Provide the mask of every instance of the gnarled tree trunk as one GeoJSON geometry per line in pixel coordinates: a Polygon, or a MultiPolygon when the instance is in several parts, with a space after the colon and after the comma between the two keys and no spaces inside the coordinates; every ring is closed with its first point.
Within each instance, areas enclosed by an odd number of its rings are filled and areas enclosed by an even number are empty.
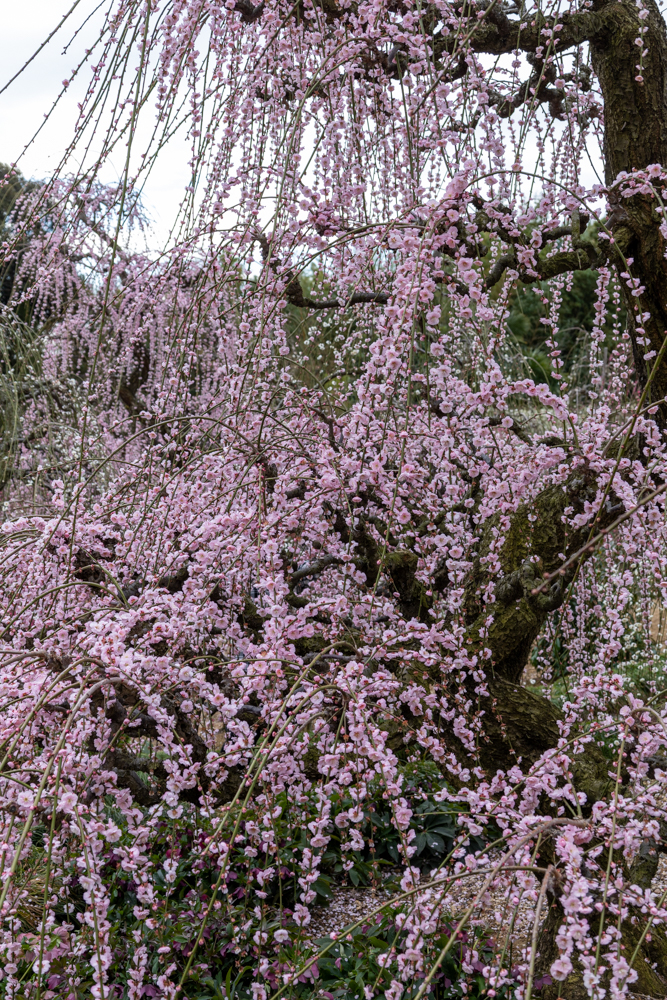
{"type": "MultiPolygon", "coordinates": [[[[648,17],[643,21],[633,0],[596,0],[591,9],[563,19],[562,47],[588,41],[604,101],[604,159],[612,209],[609,224],[617,248],[609,253],[619,272],[638,278],[642,293],[632,297],[622,276],[637,378],[646,392],[645,403],[657,403],[659,426],[667,428],[667,358],[664,345],[667,327],[667,259],[655,201],[645,194],[622,200],[612,185],[620,174],[656,164],[667,166],[667,28],[655,2],[647,0],[648,17]],[[644,326],[650,344],[639,344],[634,320],[635,310],[650,315],[644,326]],[[644,36],[643,80],[637,79],[640,50],[635,42],[644,23],[648,29],[644,36]]],[[[480,747],[481,762],[490,774],[522,759],[525,766],[558,742],[558,712],[553,704],[520,686],[520,679],[533,643],[549,615],[564,598],[574,567],[568,569],[560,584],[549,592],[534,593],[542,573],[554,573],[567,557],[582,547],[590,536],[590,526],[568,537],[562,518],[565,507],[580,508],[598,492],[597,476],[584,466],[572,474],[563,487],[550,487],[515,512],[500,555],[503,577],[496,589],[497,603],[486,607],[480,597],[489,579],[480,560],[490,545],[496,518],[484,525],[477,559],[467,581],[465,604],[471,645],[481,645],[478,632],[491,613],[493,621],[482,642],[493,653],[488,670],[490,697],[478,700],[484,712],[485,743],[480,747]]],[[[639,978],[632,990],[652,996],[667,996],[667,937],[657,929],[638,946],[643,921],[632,913],[622,928],[626,956],[637,950],[634,966],[639,978]]],[[[592,747],[583,754],[575,769],[575,785],[587,794],[587,807],[614,794],[606,760],[592,747]]],[[[554,887],[540,938],[536,978],[546,975],[558,954],[556,935],[563,918],[554,887]]],[[[535,51],[536,39],[517,37],[504,20],[486,27],[476,46],[480,51],[506,51],[513,45],[535,51]]],[[[657,869],[659,845],[647,845],[630,872],[631,881],[647,887],[657,869]]],[[[574,1000],[588,996],[577,967],[564,983],[546,987],[542,992],[548,1000],[561,996],[574,1000]]],[[[613,522],[615,497],[611,495],[596,519],[594,534],[613,522]]],[[[596,934],[599,929],[599,914],[594,914],[596,934]]]]}

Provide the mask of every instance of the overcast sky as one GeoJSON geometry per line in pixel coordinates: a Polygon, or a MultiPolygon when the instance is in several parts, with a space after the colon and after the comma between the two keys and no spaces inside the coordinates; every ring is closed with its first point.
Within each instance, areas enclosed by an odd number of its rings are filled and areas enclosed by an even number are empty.
{"type": "MultiPolygon", "coordinates": [[[[88,68],[68,91],[46,123],[43,119],[61,90],[63,82],[99,34],[104,11],[113,0],[79,0],[78,6],[68,21],[18,78],[0,96],[0,162],[16,162],[26,177],[45,177],[55,170],[72,136],[78,101],[82,98],[89,72],[88,68]],[[90,18],[73,41],[71,36],[86,19],[90,18]],[[31,142],[40,125],[44,125],[35,139],[31,142]]],[[[39,48],[73,4],[75,0],[4,0],[0,38],[0,90],[39,48]]],[[[160,156],[144,192],[144,203],[154,223],[154,245],[163,244],[188,179],[186,145],[174,140],[167,155],[160,156]]],[[[109,182],[117,180],[122,174],[124,166],[123,157],[125,147],[121,145],[105,166],[101,179],[109,182]]],[[[590,184],[596,181],[594,170],[584,164],[583,182],[590,184]]],[[[139,132],[151,124],[151,112],[147,113],[139,132]]]]}
{"type": "MultiPolygon", "coordinates": [[[[95,15],[99,0],[82,0],[69,20],[20,76],[0,96],[0,162],[16,162],[26,177],[45,177],[56,168],[71,138],[77,110],[88,76],[71,87],[35,140],[28,146],[62,88],[62,82],[80,60],[99,32],[101,17],[108,3],[95,15]],[[90,20],[63,55],[63,50],[76,30],[90,14],[90,20]]],[[[71,7],[75,0],[5,0],[2,4],[2,31],[0,35],[0,89],[4,86],[41,45],[71,7]]],[[[154,220],[157,236],[165,235],[186,182],[185,150],[183,154],[164,157],[153,172],[146,194],[146,206],[154,220]]],[[[123,146],[108,164],[102,177],[106,181],[116,180],[123,174],[123,146]]]]}

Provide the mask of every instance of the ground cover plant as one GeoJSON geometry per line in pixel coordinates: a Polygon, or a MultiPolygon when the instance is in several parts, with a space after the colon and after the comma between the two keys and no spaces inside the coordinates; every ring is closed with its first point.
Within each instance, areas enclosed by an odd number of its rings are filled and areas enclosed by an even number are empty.
{"type": "Polygon", "coordinates": [[[667,358],[666,353],[667,29],[654,0],[553,0],[532,6],[505,0],[111,0],[106,7],[66,13],[59,32],[75,34],[89,15],[101,18],[91,49],[63,86],[63,101],[78,74],[88,83],[66,157],[50,177],[26,180],[17,164],[1,170],[0,359],[2,393],[0,637],[0,993],[4,998],[280,998],[565,997],[667,996],[667,901],[656,877],[665,842],[667,684],[665,675],[667,358]],[[165,246],[156,249],[141,194],[177,135],[188,141],[190,179],[165,246]],[[325,935],[313,929],[341,888],[367,893],[364,917],[325,935]],[[527,906],[531,921],[521,940],[507,935],[527,906]],[[102,181],[121,156],[119,182],[102,181]]]}

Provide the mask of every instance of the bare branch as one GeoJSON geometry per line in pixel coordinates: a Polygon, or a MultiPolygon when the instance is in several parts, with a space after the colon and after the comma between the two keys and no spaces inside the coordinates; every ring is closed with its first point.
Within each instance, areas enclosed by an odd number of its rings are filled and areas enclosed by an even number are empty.
{"type": "Polygon", "coordinates": [[[343,558],[331,555],[323,555],[317,559],[300,567],[291,575],[290,582],[292,587],[301,580],[307,577],[318,575],[331,565],[339,565],[345,563],[343,558]]]}
{"type": "MultiPolygon", "coordinates": [[[[518,439],[527,444],[531,445],[533,443],[529,434],[525,431],[515,421],[506,429],[515,435],[518,439]]],[[[489,427],[496,427],[503,426],[502,423],[503,417],[497,415],[489,418],[489,427]]]]}
{"type": "Polygon", "coordinates": [[[251,24],[260,18],[264,11],[265,5],[264,0],[254,6],[250,0],[236,0],[234,9],[240,13],[242,22],[246,24],[251,24]]]}
{"type": "Polygon", "coordinates": [[[328,426],[328,437],[330,445],[335,452],[339,452],[339,445],[335,438],[334,430],[335,424],[333,418],[326,415],[323,411],[316,407],[311,407],[311,410],[328,426]]]}
{"type": "MultiPolygon", "coordinates": [[[[468,41],[471,49],[476,52],[497,55],[508,54],[518,49],[525,52],[534,52],[544,46],[545,31],[553,30],[560,51],[604,35],[610,19],[607,15],[611,5],[601,11],[578,11],[571,14],[566,13],[559,16],[558,22],[561,27],[556,33],[555,28],[556,21],[538,13],[527,23],[509,19],[495,4],[488,8],[487,16],[476,21],[471,17],[469,23],[472,29],[468,41]]],[[[447,35],[437,34],[434,39],[434,52],[436,59],[455,52],[461,44],[459,36],[455,34],[447,35]]]]}
{"type": "MultiPolygon", "coordinates": [[[[388,293],[376,292],[363,292],[353,293],[345,302],[336,298],[320,301],[314,300],[304,295],[303,288],[295,271],[289,269],[283,274],[287,279],[285,290],[285,296],[290,304],[299,308],[321,309],[340,308],[348,308],[353,305],[369,303],[386,304],[390,297],[388,293]]],[[[270,242],[264,234],[258,230],[255,234],[255,239],[260,243],[263,259],[274,272],[280,276],[281,261],[270,254],[270,242]]]]}
{"type": "Polygon", "coordinates": [[[487,290],[494,286],[503,276],[507,268],[515,268],[517,263],[514,254],[508,254],[503,255],[497,259],[486,278],[484,284],[487,290]]]}

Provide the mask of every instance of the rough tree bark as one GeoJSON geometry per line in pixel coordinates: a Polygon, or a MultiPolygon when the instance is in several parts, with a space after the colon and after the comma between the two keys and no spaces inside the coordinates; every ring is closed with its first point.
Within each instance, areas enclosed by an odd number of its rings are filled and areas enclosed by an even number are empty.
{"type": "MultiPolygon", "coordinates": [[[[646,399],[658,405],[658,425],[667,429],[667,352],[661,354],[667,330],[667,263],[660,221],[650,198],[642,195],[621,201],[612,187],[620,172],[657,164],[667,166],[667,27],[654,0],[643,0],[649,16],[644,21],[634,0],[594,0],[583,9],[560,15],[556,46],[562,52],[588,42],[604,102],[604,166],[613,210],[607,223],[615,239],[612,245],[601,240],[601,253],[579,240],[578,225],[572,227],[574,249],[543,260],[539,277],[588,268],[609,260],[622,273],[632,257],[631,274],[644,289],[638,299],[625,294],[637,379],[646,387],[648,368],[644,355],[652,351],[662,359],[651,376],[646,399]],[[632,321],[634,307],[651,316],[645,327],[650,345],[639,345],[632,321]],[[642,25],[646,26],[642,80],[637,80],[638,46],[642,25]]],[[[483,595],[489,579],[482,558],[489,549],[498,519],[483,524],[476,560],[466,581],[464,606],[467,642],[472,650],[485,647],[492,651],[487,670],[489,696],[480,697],[472,687],[468,693],[484,713],[484,731],[479,750],[482,767],[491,774],[520,760],[524,768],[557,743],[559,712],[551,702],[522,687],[521,678],[532,645],[548,618],[562,603],[572,578],[573,566],[551,590],[534,593],[543,573],[553,573],[588,540],[590,527],[569,534],[562,520],[567,507],[579,511],[598,494],[597,475],[586,466],[579,466],[562,487],[549,487],[514,513],[499,556],[502,570],[493,605],[485,605],[483,595]],[[481,634],[490,613],[493,624],[481,634]]],[[[538,50],[545,46],[545,29],[555,29],[555,23],[536,11],[516,20],[495,0],[489,4],[461,4],[461,17],[471,16],[466,35],[475,52],[499,55],[522,49],[539,65],[538,50]]],[[[417,556],[410,552],[390,552],[381,559],[370,535],[348,527],[340,512],[333,526],[344,539],[357,541],[357,565],[372,586],[382,570],[391,578],[404,617],[425,617],[432,601],[416,578],[417,556]]],[[[667,996],[667,938],[657,931],[636,950],[637,993],[667,996]]],[[[613,783],[608,774],[608,762],[592,747],[574,765],[574,784],[587,795],[587,807],[610,796],[613,783]]],[[[557,952],[555,937],[561,919],[555,881],[541,937],[537,976],[546,973],[557,952]]],[[[558,111],[559,92],[539,79],[530,98],[530,86],[523,87],[513,99],[500,102],[497,111],[506,118],[529,99],[547,102],[558,111]]],[[[297,275],[292,275],[284,294],[293,306],[308,309],[338,308],[339,301],[314,302],[305,295],[297,275]]],[[[561,995],[576,1000],[587,995],[578,969],[564,984],[544,988],[545,1000],[561,995]]],[[[459,35],[433,34],[433,54],[441,69],[448,55],[458,56],[459,35]]],[[[657,866],[657,854],[650,844],[633,870],[633,880],[648,886],[657,866]]],[[[617,517],[616,498],[611,494],[596,519],[595,530],[603,529],[617,517]]],[[[237,0],[236,8],[248,24],[260,17],[264,5],[237,0]]],[[[626,954],[632,954],[639,937],[631,918],[623,929],[626,954]]],[[[511,252],[495,266],[486,284],[501,280],[505,268],[517,263],[511,252]]],[[[362,293],[349,301],[382,304],[388,299],[385,293],[362,293]]],[[[389,75],[399,75],[404,53],[398,53],[384,66],[389,75]]],[[[255,610],[250,607],[243,620],[248,628],[263,626],[255,610]]],[[[265,240],[261,246],[269,267],[277,265],[265,240]]],[[[459,58],[451,78],[467,73],[466,63],[459,58]]],[[[335,20],[340,12],[335,4],[326,2],[327,17],[335,20]]],[[[117,770],[130,773],[132,761],[121,761],[117,770]]],[[[294,593],[289,598],[295,607],[307,601],[294,593]]],[[[541,849],[545,862],[550,860],[550,847],[546,842],[541,849]]],[[[482,204],[479,229],[484,229],[482,204]]]]}
{"type": "MultiPolygon", "coordinates": [[[[503,580],[497,589],[499,600],[496,608],[483,608],[478,596],[486,580],[478,557],[465,587],[468,630],[471,643],[490,610],[495,612],[494,622],[483,642],[491,651],[490,698],[480,700],[486,714],[486,743],[481,749],[482,762],[489,773],[508,765],[515,754],[529,762],[558,740],[557,711],[552,704],[518,685],[531,646],[551,611],[557,607],[565,591],[532,596],[537,568],[552,573],[560,563],[558,553],[577,551],[586,538],[573,536],[567,539],[561,518],[565,506],[577,506],[598,489],[593,473],[574,473],[563,488],[549,488],[539,495],[529,509],[523,506],[515,513],[501,553],[503,580]]],[[[656,164],[667,165],[667,29],[656,4],[649,0],[642,83],[637,78],[638,46],[634,43],[640,32],[639,8],[630,0],[595,0],[590,11],[564,19],[563,47],[588,41],[604,101],[604,154],[606,183],[611,186],[620,172],[656,164]]],[[[612,203],[611,230],[623,255],[615,254],[618,271],[625,271],[628,256],[634,259],[631,272],[644,288],[638,303],[642,312],[651,314],[645,329],[651,346],[638,345],[632,320],[634,301],[625,293],[638,381],[646,385],[649,363],[643,357],[649,350],[661,357],[667,326],[667,265],[660,221],[650,197],[640,196],[612,203]]],[[[632,989],[655,997],[667,995],[667,938],[656,931],[638,949],[634,965],[639,977],[632,989]]],[[[609,795],[613,784],[608,775],[608,763],[592,749],[583,754],[575,773],[575,785],[587,793],[588,805],[609,795]]],[[[551,905],[541,933],[537,975],[544,975],[557,955],[556,934],[562,918],[557,902],[558,888],[555,884],[550,895],[551,905]]],[[[534,51],[534,38],[517,39],[506,18],[486,27],[487,36],[476,47],[486,51],[506,50],[515,43],[534,51]]],[[[652,376],[647,398],[659,404],[659,424],[667,428],[667,364],[663,359],[652,376]]],[[[647,887],[656,871],[660,845],[647,845],[631,871],[632,880],[647,887]]],[[[545,1000],[561,995],[573,1000],[588,996],[577,968],[565,983],[544,988],[545,1000]]],[[[627,956],[632,954],[639,939],[639,925],[632,915],[622,929],[627,956]]],[[[494,522],[484,525],[479,555],[488,547],[494,522]]],[[[613,519],[612,509],[603,510],[597,524],[600,529],[613,519]]],[[[548,843],[543,852],[546,861],[550,854],[548,843]]]]}
{"type": "MultiPolygon", "coordinates": [[[[631,296],[622,280],[637,378],[646,392],[645,403],[657,404],[657,423],[667,429],[667,350],[662,354],[667,328],[667,264],[659,217],[650,198],[642,195],[621,200],[613,185],[620,172],[667,164],[667,27],[654,0],[646,0],[647,19],[642,19],[634,0],[595,0],[585,8],[558,16],[560,27],[537,11],[516,21],[494,0],[480,20],[480,4],[460,7],[462,17],[469,11],[468,39],[473,50],[498,56],[520,49],[532,55],[533,75],[511,100],[497,100],[500,116],[507,117],[528,100],[546,102],[558,114],[562,97],[543,72],[545,39],[555,32],[560,53],[588,42],[604,102],[604,166],[612,211],[607,223],[614,241],[601,241],[600,252],[580,239],[578,222],[565,231],[572,236],[573,248],[537,262],[537,273],[542,279],[611,262],[621,274],[629,269],[644,290],[638,298],[631,296]],[[651,317],[644,325],[650,344],[639,344],[633,321],[634,308],[651,317]],[[645,25],[642,79],[637,79],[639,50],[635,42],[645,25]],[[658,362],[644,360],[649,351],[658,362]]],[[[485,648],[492,652],[486,668],[489,696],[480,696],[472,684],[466,693],[483,713],[483,733],[479,749],[480,762],[489,775],[520,761],[525,768],[557,744],[559,712],[550,701],[531,692],[519,683],[532,646],[550,614],[562,605],[577,564],[571,565],[548,591],[535,592],[545,573],[553,574],[589,541],[591,526],[569,533],[562,520],[567,507],[579,513],[598,493],[597,475],[585,465],[575,469],[562,487],[549,487],[513,515],[500,552],[501,578],[495,573],[496,601],[488,606],[482,596],[490,579],[483,562],[498,528],[498,518],[491,518],[481,528],[477,557],[466,581],[464,606],[467,644],[472,651],[485,648]]],[[[411,552],[387,553],[379,566],[376,546],[365,532],[357,532],[357,565],[372,586],[382,570],[391,578],[402,614],[426,620],[431,601],[416,579],[417,557],[411,552]]],[[[654,997],[667,995],[667,937],[657,930],[638,947],[634,966],[638,974],[637,991],[654,997]]],[[[587,809],[614,793],[607,759],[590,745],[573,764],[573,784],[587,796],[587,809]]],[[[551,905],[541,933],[537,975],[544,975],[558,954],[555,937],[563,914],[557,904],[557,877],[549,893],[551,905]]],[[[659,845],[647,844],[630,873],[633,882],[648,887],[657,867],[659,845]]],[[[565,983],[544,988],[545,1000],[562,996],[575,1000],[588,996],[577,968],[565,983]]],[[[458,34],[434,34],[432,49],[442,71],[445,58],[458,55],[458,34]]],[[[508,265],[515,268],[525,282],[536,278],[523,272],[512,247],[496,264],[487,280],[487,288],[501,279],[508,265]]],[[[594,534],[611,524],[619,512],[616,496],[610,492],[594,523],[594,534]]],[[[339,303],[315,303],[306,299],[295,275],[286,292],[290,303],[301,308],[325,308],[339,303]]],[[[632,955],[640,938],[635,916],[624,925],[625,955],[632,955]]],[[[409,57],[401,52],[384,68],[391,75],[400,75],[400,60],[409,57]]],[[[334,527],[346,541],[353,537],[339,512],[334,527]]],[[[553,860],[553,850],[546,841],[540,850],[545,864],[553,860]]],[[[476,222],[483,231],[485,218],[483,202],[476,222]]],[[[453,748],[464,758],[465,750],[450,736],[453,748]]],[[[641,460],[641,440],[630,445],[641,460]]],[[[459,62],[453,76],[465,74],[465,65],[459,62]]]]}
{"type": "MultiPolygon", "coordinates": [[[[637,378],[646,392],[645,402],[657,404],[657,423],[667,429],[667,351],[662,354],[667,328],[667,264],[659,217],[650,198],[642,195],[621,200],[613,185],[620,172],[667,164],[667,27],[654,0],[646,0],[647,20],[633,0],[595,0],[583,9],[559,15],[556,47],[561,52],[588,43],[604,102],[604,165],[612,211],[607,223],[614,242],[601,240],[600,252],[579,238],[578,223],[566,231],[573,237],[573,248],[539,261],[537,271],[541,279],[610,262],[623,274],[632,258],[631,274],[644,289],[638,299],[631,296],[622,280],[637,378]],[[651,317],[644,325],[650,344],[639,344],[633,322],[634,308],[651,317]],[[637,80],[641,26],[646,25],[642,79],[637,80]],[[649,377],[648,352],[659,361],[649,377]]],[[[520,761],[524,767],[557,744],[559,711],[551,702],[530,692],[519,683],[532,646],[550,614],[562,605],[575,567],[571,566],[549,592],[534,593],[544,573],[553,573],[588,541],[591,526],[569,534],[562,520],[566,507],[578,512],[598,494],[597,476],[584,465],[574,470],[563,487],[549,487],[514,513],[500,553],[501,577],[496,579],[496,602],[486,606],[482,596],[489,579],[482,562],[497,528],[497,517],[483,524],[476,560],[466,582],[464,606],[467,642],[472,651],[484,647],[492,652],[487,668],[489,696],[479,696],[472,685],[466,693],[484,713],[480,760],[489,775],[520,761]],[[494,623],[481,634],[490,613],[494,623]]],[[[558,114],[562,97],[541,72],[546,28],[555,31],[555,23],[536,11],[513,20],[500,2],[493,1],[480,19],[480,4],[460,7],[462,18],[469,11],[468,39],[472,50],[497,56],[520,49],[532,55],[533,74],[512,100],[498,100],[499,115],[506,118],[529,99],[547,103],[558,114]]],[[[417,559],[412,552],[392,552],[379,567],[373,542],[363,531],[357,540],[358,564],[372,586],[383,569],[391,577],[403,615],[425,619],[431,602],[415,577],[417,559]]],[[[639,977],[635,990],[655,997],[667,995],[667,937],[655,930],[650,940],[638,947],[634,965],[639,977]]],[[[606,758],[590,746],[574,764],[574,785],[587,796],[587,808],[613,794],[606,758]]],[[[561,918],[556,879],[549,895],[552,904],[542,930],[537,975],[544,975],[557,954],[555,937],[561,918]]],[[[648,886],[658,866],[657,845],[647,845],[631,874],[633,882],[648,886]]],[[[574,1000],[588,996],[577,968],[564,984],[544,988],[545,1000],[561,996],[574,1000]]],[[[448,56],[458,56],[459,34],[434,34],[433,51],[441,71],[448,56]]],[[[536,280],[520,268],[512,246],[497,262],[487,280],[487,288],[501,279],[507,266],[515,267],[524,281],[536,280]]],[[[296,275],[287,289],[287,300],[300,308],[326,308],[338,303],[315,303],[305,297],[296,275]]],[[[595,533],[607,527],[617,516],[616,498],[611,492],[595,521],[595,533]]],[[[627,956],[634,953],[639,933],[633,916],[623,928],[627,956]]],[[[400,60],[409,57],[401,52],[384,69],[391,75],[400,75],[400,60]]],[[[346,541],[353,536],[339,513],[334,527],[346,541]]],[[[543,861],[550,862],[552,850],[547,842],[542,847],[543,861]]],[[[459,59],[452,79],[468,72],[459,59]]],[[[483,231],[485,218],[483,202],[476,222],[483,231]]],[[[630,445],[641,460],[641,440],[630,445]]],[[[462,746],[452,737],[452,747],[465,757],[462,746]]]]}
{"type": "MultiPolygon", "coordinates": [[[[635,41],[642,23],[639,17],[639,8],[630,2],[599,4],[603,17],[600,29],[590,40],[593,65],[603,94],[605,119],[604,142],[605,181],[610,186],[620,172],[644,168],[652,164],[667,165],[667,33],[664,21],[656,4],[651,0],[647,5],[648,13],[644,63],[641,83],[636,80],[638,51],[635,41]]],[[[631,328],[635,366],[642,383],[647,379],[647,364],[643,356],[649,351],[661,352],[667,326],[667,261],[664,255],[664,240],[659,229],[660,220],[650,199],[639,195],[619,205],[614,234],[626,248],[625,256],[634,258],[632,273],[645,289],[640,301],[643,312],[652,314],[646,328],[651,347],[640,347],[631,328]]],[[[654,375],[650,389],[650,398],[661,402],[662,426],[667,425],[667,404],[662,403],[667,395],[667,364],[663,361],[654,375]]]]}

